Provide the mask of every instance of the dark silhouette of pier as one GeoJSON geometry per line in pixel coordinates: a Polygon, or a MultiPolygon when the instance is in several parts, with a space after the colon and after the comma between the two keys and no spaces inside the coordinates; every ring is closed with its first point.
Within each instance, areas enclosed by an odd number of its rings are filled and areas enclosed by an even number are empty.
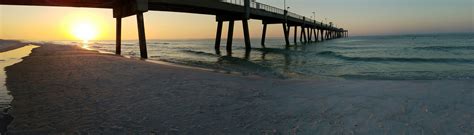
{"type": "Polygon", "coordinates": [[[217,27],[215,46],[216,52],[220,55],[220,48],[223,24],[225,22],[229,23],[226,51],[230,54],[232,53],[233,31],[235,21],[242,21],[245,44],[246,50],[251,50],[251,45],[249,31],[248,20],[253,19],[262,20],[263,27],[261,47],[265,48],[265,42],[267,25],[272,24],[281,24],[286,44],[286,46],[290,46],[290,32],[292,27],[294,31],[294,44],[298,44],[298,33],[301,43],[320,42],[337,38],[348,37],[348,31],[344,29],[333,26],[332,22],[326,24],[285,10],[261,3],[250,0],[1,0],[0,4],[5,5],[20,5],[43,6],[83,7],[94,8],[104,8],[113,9],[113,17],[116,18],[116,54],[121,54],[121,32],[122,18],[134,15],[136,15],[138,28],[140,53],[142,58],[148,58],[147,51],[145,30],[143,13],[150,10],[155,11],[162,11],[181,12],[199,14],[216,15],[217,27]]]}

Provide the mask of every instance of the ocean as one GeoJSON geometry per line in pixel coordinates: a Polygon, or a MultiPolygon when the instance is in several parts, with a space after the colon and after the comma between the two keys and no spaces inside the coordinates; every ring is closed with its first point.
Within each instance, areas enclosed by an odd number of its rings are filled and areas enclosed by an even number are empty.
{"type": "MultiPolygon", "coordinates": [[[[289,79],[354,79],[377,80],[474,80],[474,34],[437,34],[415,35],[383,36],[365,36],[344,38],[314,43],[293,45],[285,47],[283,38],[273,38],[267,39],[266,48],[262,48],[259,40],[252,40],[252,48],[250,52],[245,51],[243,39],[234,40],[232,56],[226,55],[224,39],[221,46],[221,55],[216,54],[214,47],[214,39],[192,40],[147,40],[149,59],[228,72],[234,72],[246,75],[256,75],[289,79]]],[[[88,48],[106,52],[115,52],[115,41],[94,41],[87,44],[88,48]]],[[[123,41],[122,53],[126,56],[139,57],[138,41],[123,41]]],[[[60,41],[71,45],[84,45],[84,44],[72,41],[60,41]]]]}

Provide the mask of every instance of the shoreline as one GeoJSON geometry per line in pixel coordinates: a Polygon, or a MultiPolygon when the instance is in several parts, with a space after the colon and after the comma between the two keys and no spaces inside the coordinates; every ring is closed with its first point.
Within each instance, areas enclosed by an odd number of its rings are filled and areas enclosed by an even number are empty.
{"type": "Polygon", "coordinates": [[[101,54],[112,55],[119,57],[121,57],[134,60],[138,60],[147,62],[152,63],[164,65],[171,66],[175,67],[180,68],[192,69],[205,71],[218,73],[245,76],[265,77],[267,76],[253,75],[255,74],[246,75],[246,74],[242,72],[230,71],[223,70],[211,68],[207,68],[203,66],[195,66],[188,64],[175,63],[161,60],[159,60],[143,59],[139,57],[134,57],[123,55],[117,55],[111,52],[102,51],[94,49],[86,48],[83,47],[79,45],[69,45],[71,46],[75,46],[82,49],[93,51],[97,52],[101,54]]]}
{"type": "Polygon", "coordinates": [[[108,134],[119,133],[192,134],[285,134],[289,133],[306,134],[384,134],[449,133],[470,134],[474,133],[474,109],[473,105],[474,89],[473,81],[428,80],[400,81],[348,80],[288,80],[227,74],[178,67],[137,60],[85,50],[74,46],[42,45],[21,62],[7,68],[7,86],[14,97],[11,114],[15,118],[8,131],[13,134],[95,133],[104,133],[108,134]]]}
{"type": "MultiPolygon", "coordinates": [[[[265,78],[282,79],[299,79],[297,78],[291,78],[291,77],[278,74],[275,73],[271,74],[267,72],[266,73],[250,72],[245,72],[235,71],[217,68],[215,68],[207,66],[203,66],[195,64],[188,64],[176,62],[172,62],[164,60],[156,59],[145,59],[138,57],[133,57],[125,55],[116,55],[115,53],[111,52],[103,51],[96,49],[86,48],[80,45],[68,45],[69,46],[75,46],[86,50],[95,51],[99,53],[104,54],[112,55],[121,57],[135,60],[139,60],[157,64],[172,66],[179,68],[197,69],[198,70],[213,72],[225,74],[229,74],[243,76],[252,76],[265,78]]],[[[330,77],[316,76],[318,77],[314,77],[311,79],[318,78],[330,78],[335,79],[338,77],[330,77]]],[[[68,44],[60,44],[62,45],[66,45],[68,44]]],[[[221,56],[224,57],[229,57],[227,56],[221,56]]],[[[344,78],[339,78],[342,79],[344,78]]]]}
{"type": "Polygon", "coordinates": [[[6,68],[22,61],[24,57],[26,57],[30,54],[31,50],[37,47],[39,47],[29,44],[25,44],[25,45],[18,43],[19,44],[14,44],[4,49],[5,50],[7,51],[3,52],[0,52],[0,67],[2,70],[0,73],[0,110],[8,109],[10,105],[9,104],[11,97],[8,93],[9,93],[5,85],[7,76],[6,75],[6,68]],[[12,49],[10,50],[6,50],[7,49],[12,49]]]}
{"type": "MultiPolygon", "coordinates": [[[[5,86],[0,86],[1,93],[0,97],[2,101],[0,105],[0,134],[5,134],[7,130],[7,126],[12,122],[13,118],[9,113],[11,106],[10,102],[4,100],[8,99],[8,100],[12,97],[8,97],[5,95],[3,95],[8,93],[8,91],[5,86]]],[[[4,53],[7,52],[24,47],[28,46],[29,44],[28,43],[24,43],[20,41],[12,40],[0,40],[0,53],[4,53]]],[[[10,58],[5,60],[1,60],[2,64],[1,63],[2,70],[4,70],[3,66],[7,66],[7,65],[11,66],[16,62],[10,58]]],[[[6,75],[2,72],[6,72],[7,71],[0,71],[0,79],[5,79],[6,81],[6,75]]],[[[0,85],[6,85],[4,84],[4,80],[0,80],[0,85]]]]}

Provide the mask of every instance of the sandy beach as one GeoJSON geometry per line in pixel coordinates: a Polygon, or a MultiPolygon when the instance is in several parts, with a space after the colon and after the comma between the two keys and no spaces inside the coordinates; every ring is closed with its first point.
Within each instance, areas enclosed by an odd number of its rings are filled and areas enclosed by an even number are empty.
{"type": "Polygon", "coordinates": [[[10,134],[71,134],[76,133],[107,134],[319,134],[323,135],[342,134],[443,134],[474,135],[474,82],[469,80],[461,81],[450,80],[412,81],[337,80],[287,80],[267,78],[255,76],[243,76],[154,63],[107,54],[103,54],[73,46],[51,45],[40,45],[33,52],[21,62],[7,68],[7,87],[13,97],[11,115],[15,118],[8,128],[10,134]]]}

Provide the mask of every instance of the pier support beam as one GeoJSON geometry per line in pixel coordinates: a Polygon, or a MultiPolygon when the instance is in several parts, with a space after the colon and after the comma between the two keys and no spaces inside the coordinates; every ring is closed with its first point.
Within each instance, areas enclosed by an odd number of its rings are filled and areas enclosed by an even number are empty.
{"type": "Polygon", "coordinates": [[[137,20],[138,30],[139,40],[140,52],[141,58],[148,58],[146,42],[145,30],[144,23],[143,12],[139,12],[135,15],[137,16],[137,20]]]}
{"type": "Polygon", "coordinates": [[[316,42],[319,42],[319,30],[317,29],[314,30],[316,42]]]}
{"type": "Polygon", "coordinates": [[[220,54],[220,50],[221,38],[222,33],[223,21],[221,20],[216,21],[218,22],[217,30],[216,34],[215,47],[216,54],[220,54]]]}
{"type": "Polygon", "coordinates": [[[229,23],[228,34],[227,41],[226,50],[229,56],[230,54],[231,56],[232,50],[232,44],[233,36],[234,24],[234,20],[230,20],[229,23]]]}
{"type": "Polygon", "coordinates": [[[325,41],[324,40],[324,30],[322,29],[320,30],[320,34],[321,42],[325,41]]]}
{"type": "Polygon", "coordinates": [[[327,39],[330,40],[331,40],[331,31],[327,31],[327,39]]]}
{"type": "Polygon", "coordinates": [[[313,36],[314,38],[314,42],[318,42],[317,41],[316,35],[314,31],[315,31],[315,28],[311,29],[311,31],[312,35],[311,33],[312,37],[313,40],[313,36]]]}
{"type": "Polygon", "coordinates": [[[294,44],[297,45],[297,30],[298,26],[294,26],[294,44]]]}
{"type": "Polygon", "coordinates": [[[329,38],[329,30],[326,30],[325,33],[325,40],[328,40],[329,38]]]}
{"type": "Polygon", "coordinates": [[[261,44],[262,48],[265,48],[266,32],[267,30],[267,24],[265,23],[263,23],[263,28],[262,33],[261,44]]]}
{"type": "Polygon", "coordinates": [[[250,0],[244,0],[245,13],[244,17],[242,21],[243,27],[243,31],[245,43],[245,47],[246,51],[250,51],[251,49],[251,45],[249,31],[248,21],[250,18],[250,11],[251,9],[250,4],[251,4],[250,0]]]}
{"type": "Polygon", "coordinates": [[[251,49],[251,45],[249,32],[248,21],[249,20],[246,19],[242,20],[243,28],[243,29],[245,44],[245,48],[247,51],[251,49]]]}
{"type": "Polygon", "coordinates": [[[121,32],[122,30],[121,31],[122,26],[121,28],[122,24],[122,19],[121,17],[117,17],[116,20],[116,54],[119,55],[121,54],[121,32]]]}
{"type": "Polygon", "coordinates": [[[304,43],[303,40],[304,34],[303,36],[304,28],[305,27],[301,26],[300,38],[300,42],[303,43],[304,43]]]}
{"type": "Polygon", "coordinates": [[[332,32],[333,31],[328,31],[328,40],[331,40],[332,32]]]}
{"type": "Polygon", "coordinates": [[[331,39],[335,39],[335,32],[333,31],[331,31],[331,39]]]}
{"type": "Polygon", "coordinates": [[[307,29],[306,31],[307,28],[303,27],[303,34],[304,38],[302,39],[304,39],[304,43],[307,43],[308,42],[307,37],[307,31],[306,33],[307,29]]]}
{"type": "Polygon", "coordinates": [[[288,29],[286,23],[281,24],[283,25],[283,29],[284,35],[286,46],[289,46],[290,45],[289,38],[289,27],[288,29]]]}
{"type": "Polygon", "coordinates": [[[308,41],[311,42],[312,42],[312,28],[309,28],[307,29],[308,33],[308,41]]]}
{"type": "Polygon", "coordinates": [[[327,38],[325,39],[330,40],[330,33],[331,35],[330,30],[327,30],[326,32],[327,38]]]}

